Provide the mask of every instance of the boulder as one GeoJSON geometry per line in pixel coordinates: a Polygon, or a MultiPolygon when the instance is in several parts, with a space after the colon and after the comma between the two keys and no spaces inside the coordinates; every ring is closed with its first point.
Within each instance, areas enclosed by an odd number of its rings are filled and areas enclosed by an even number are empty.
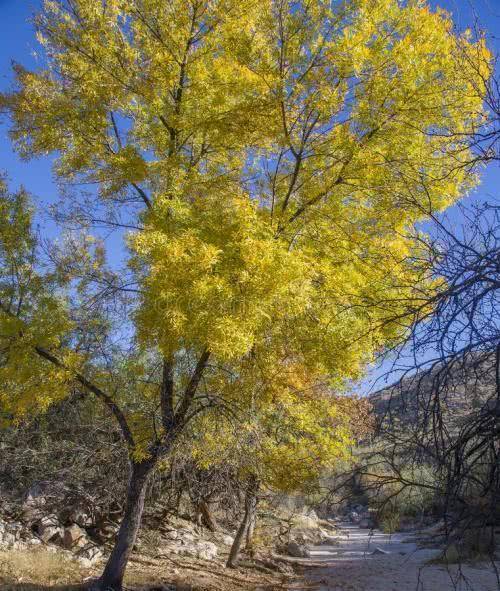
{"type": "Polygon", "coordinates": [[[14,534],[10,532],[6,531],[7,532],[4,532],[1,539],[0,544],[4,546],[10,547],[14,546],[16,542],[16,538],[14,534]]]}
{"type": "Polygon", "coordinates": [[[23,527],[21,523],[15,522],[9,522],[0,520],[0,546],[13,547],[20,539],[23,527]]]}
{"type": "Polygon", "coordinates": [[[234,542],[234,537],[231,536],[226,534],[223,534],[221,537],[221,542],[226,545],[228,546],[232,546],[234,542]]]}
{"type": "Polygon", "coordinates": [[[64,529],[62,540],[62,545],[67,549],[71,549],[75,547],[83,548],[88,545],[88,541],[87,536],[85,530],[74,524],[64,529]]]}
{"type": "Polygon", "coordinates": [[[89,544],[78,551],[76,555],[77,560],[85,567],[91,567],[103,557],[103,553],[96,545],[89,544]]]}
{"type": "Polygon", "coordinates": [[[52,514],[44,517],[37,522],[35,529],[41,540],[45,543],[61,543],[62,541],[64,531],[59,522],[58,517],[52,514]]]}
{"type": "Polygon", "coordinates": [[[195,534],[190,530],[182,528],[177,530],[177,539],[181,539],[183,543],[190,543],[195,541],[195,534]]]}
{"type": "Polygon", "coordinates": [[[214,543],[201,541],[199,542],[192,542],[176,546],[171,549],[172,552],[181,555],[191,556],[199,559],[208,560],[212,560],[218,555],[218,548],[214,543]]]}
{"type": "Polygon", "coordinates": [[[43,510],[39,507],[27,505],[22,509],[21,517],[22,521],[28,525],[35,523],[43,518],[44,514],[43,510]]]}
{"type": "Polygon", "coordinates": [[[293,557],[302,558],[310,558],[310,552],[306,546],[302,544],[300,544],[296,541],[292,541],[287,544],[286,550],[287,554],[293,557]]]}

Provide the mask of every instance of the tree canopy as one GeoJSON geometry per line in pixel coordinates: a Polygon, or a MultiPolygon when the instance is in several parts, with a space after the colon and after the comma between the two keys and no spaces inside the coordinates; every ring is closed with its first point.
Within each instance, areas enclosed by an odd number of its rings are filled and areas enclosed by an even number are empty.
{"type": "MultiPolygon", "coordinates": [[[[485,46],[454,35],[451,21],[444,12],[433,13],[422,1],[403,6],[392,0],[362,0],[345,3],[315,2],[183,2],[74,0],[70,2],[47,2],[37,22],[47,65],[34,73],[17,66],[18,90],[2,98],[12,118],[12,139],[24,158],[55,152],[55,172],[63,182],[97,183],[99,196],[90,217],[102,214],[141,229],[127,236],[131,267],[140,295],[132,314],[141,348],[158,348],[167,359],[184,350],[208,356],[215,362],[232,362],[252,352],[281,359],[291,355],[338,380],[357,375],[362,364],[401,328],[388,320],[414,295],[419,276],[411,264],[412,245],[407,230],[427,211],[445,207],[475,184],[466,134],[482,121],[479,72],[487,76],[488,56],[485,46]]],[[[82,220],[82,210],[74,194],[68,207],[82,220]]]]}

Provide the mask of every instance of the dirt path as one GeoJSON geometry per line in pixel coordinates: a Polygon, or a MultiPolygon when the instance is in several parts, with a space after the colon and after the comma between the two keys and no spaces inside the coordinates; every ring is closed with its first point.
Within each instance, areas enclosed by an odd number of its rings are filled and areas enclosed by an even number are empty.
{"type": "Polygon", "coordinates": [[[325,562],[325,568],[314,568],[306,575],[306,585],[292,587],[290,591],[474,591],[500,591],[500,582],[491,564],[452,566],[427,564],[429,560],[436,557],[439,551],[432,549],[418,549],[408,534],[397,534],[389,535],[376,530],[361,529],[351,524],[341,524],[341,533],[332,545],[324,545],[311,548],[311,562],[325,562]]]}

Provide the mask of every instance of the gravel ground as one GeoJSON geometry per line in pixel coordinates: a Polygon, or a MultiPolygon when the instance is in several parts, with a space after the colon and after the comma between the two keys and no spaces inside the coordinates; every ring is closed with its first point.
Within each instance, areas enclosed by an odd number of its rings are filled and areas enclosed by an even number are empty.
{"type": "Polygon", "coordinates": [[[376,530],[361,529],[350,524],[343,525],[341,534],[338,538],[338,542],[311,548],[311,560],[316,563],[325,561],[325,567],[311,569],[306,576],[306,585],[291,587],[290,591],[304,591],[308,590],[327,591],[500,591],[500,581],[491,564],[482,564],[451,566],[427,563],[439,554],[439,549],[419,549],[408,534],[398,534],[388,535],[376,530]]]}

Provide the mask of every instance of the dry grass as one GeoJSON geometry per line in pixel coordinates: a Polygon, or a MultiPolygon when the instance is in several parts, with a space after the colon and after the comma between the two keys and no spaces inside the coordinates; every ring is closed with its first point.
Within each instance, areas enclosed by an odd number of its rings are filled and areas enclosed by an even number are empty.
{"type": "Polygon", "coordinates": [[[30,590],[51,588],[68,589],[75,588],[89,574],[89,570],[82,568],[78,562],[61,553],[53,553],[44,548],[36,548],[27,550],[18,550],[0,551],[0,591],[20,590],[30,590]]]}
{"type": "MultiPolygon", "coordinates": [[[[282,591],[289,588],[290,578],[278,573],[263,573],[252,567],[233,569],[225,568],[223,560],[215,561],[206,561],[187,557],[173,556],[159,556],[154,550],[133,554],[127,570],[125,585],[127,589],[144,590],[161,586],[175,585],[179,591],[253,591],[257,589],[268,591],[282,591]]],[[[83,591],[84,581],[99,574],[103,566],[97,566],[92,570],[83,568],[79,563],[60,552],[50,552],[44,547],[22,551],[18,550],[0,551],[0,591],[83,591]]]]}

